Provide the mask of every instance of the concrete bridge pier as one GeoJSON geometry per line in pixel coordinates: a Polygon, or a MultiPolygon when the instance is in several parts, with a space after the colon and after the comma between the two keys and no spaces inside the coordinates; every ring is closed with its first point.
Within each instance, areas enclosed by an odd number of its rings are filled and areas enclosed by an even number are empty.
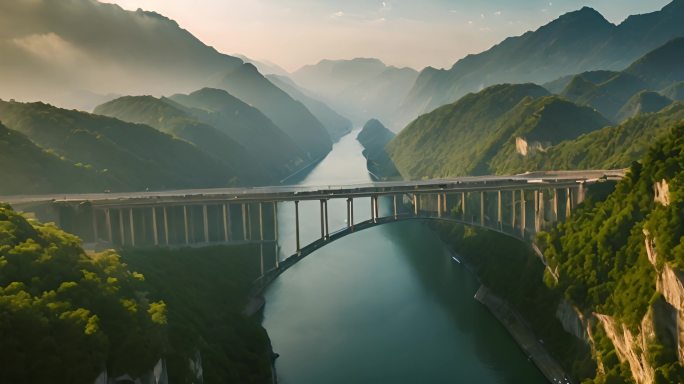
{"type": "Polygon", "coordinates": [[[299,201],[295,201],[295,227],[296,247],[296,251],[297,255],[301,254],[300,234],[299,215],[299,201]]]}
{"type": "Polygon", "coordinates": [[[520,190],[520,229],[521,235],[524,239],[525,237],[526,225],[526,209],[525,192],[524,190],[520,190]]]}

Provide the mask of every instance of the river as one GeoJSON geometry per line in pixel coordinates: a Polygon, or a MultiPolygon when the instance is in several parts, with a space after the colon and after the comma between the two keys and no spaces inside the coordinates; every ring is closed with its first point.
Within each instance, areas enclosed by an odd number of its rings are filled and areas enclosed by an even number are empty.
{"type": "MultiPolygon", "coordinates": [[[[388,224],[359,232],[325,246],[291,268],[272,283],[265,293],[266,303],[262,321],[272,341],[274,351],[281,355],[275,363],[280,384],[451,383],[546,383],[544,377],[527,358],[500,324],[473,296],[478,287],[477,281],[462,265],[455,262],[439,238],[420,222],[388,224]]],[[[370,181],[356,136],[357,130],[337,142],[331,153],[298,183],[302,185],[322,185],[362,183],[370,181]]],[[[291,204],[279,205],[280,258],[294,253],[294,231],[291,227],[295,210],[291,204]]],[[[300,203],[303,244],[320,236],[318,202],[300,203]]],[[[329,209],[331,231],[345,225],[345,201],[330,201],[329,209]]],[[[355,221],[370,218],[370,200],[355,200],[355,221]]]]}

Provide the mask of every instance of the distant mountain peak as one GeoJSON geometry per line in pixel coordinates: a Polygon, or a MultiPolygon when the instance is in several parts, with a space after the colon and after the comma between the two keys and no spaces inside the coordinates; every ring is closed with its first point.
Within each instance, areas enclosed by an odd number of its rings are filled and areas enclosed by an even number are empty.
{"type": "Polygon", "coordinates": [[[574,23],[579,22],[590,23],[611,24],[602,14],[593,8],[585,6],[578,10],[569,12],[562,15],[556,20],[550,24],[561,22],[570,22],[574,23]]]}

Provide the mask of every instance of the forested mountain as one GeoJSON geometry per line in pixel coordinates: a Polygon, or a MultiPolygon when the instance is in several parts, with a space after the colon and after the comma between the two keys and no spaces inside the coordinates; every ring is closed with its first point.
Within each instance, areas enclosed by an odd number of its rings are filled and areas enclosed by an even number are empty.
{"type": "Polygon", "coordinates": [[[684,101],[684,81],[680,81],[668,87],[662,91],[663,95],[673,100],[684,101]]]}
{"type": "Polygon", "coordinates": [[[357,136],[357,139],[364,149],[362,153],[367,161],[367,168],[376,179],[382,179],[399,178],[400,175],[385,149],[386,145],[396,136],[393,132],[386,128],[381,122],[376,119],[370,119],[364,126],[357,136]]]}
{"type": "Polygon", "coordinates": [[[267,118],[257,110],[243,103],[222,90],[204,89],[188,95],[175,95],[170,98],[159,99],[149,96],[125,97],[103,104],[95,109],[94,113],[117,118],[124,121],[145,124],[188,141],[220,161],[240,178],[257,183],[275,183],[293,172],[304,163],[304,153],[281,131],[267,118]]]}
{"type": "Polygon", "coordinates": [[[684,0],[675,0],[658,12],[631,16],[617,26],[612,24],[596,11],[587,7],[566,14],[533,32],[527,32],[521,36],[508,38],[487,51],[466,57],[456,63],[449,69],[426,68],[421,73],[401,107],[402,121],[407,122],[420,114],[456,100],[468,93],[493,84],[515,82],[534,82],[540,84],[551,81],[565,75],[595,70],[621,70],[646,53],[677,37],[684,36],[684,0]]]}
{"type": "MultiPolygon", "coordinates": [[[[542,151],[532,152],[525,155],[519,153],[515,153],[510,149],[494,157],[491,162],[491,168],[495,173],[506,174],[537,170],[562,169],[612,169],[628,167],[632,162],[641,158],[653,140],[665,135],[671,126],[684,120],[684,103],[678,102],[656,113],[646,114],[630,119],[619,125],[609,126],[574,139],[561,142],[542,151]]],[[[511,140],[505,144],[508,148],[515,148],[515,142],[511,140]]]]}
{"type": "Polygon", "coordinates": [[[544,152],[547,148],[558,143],[600,129],[610,123],[593,109],[579,106],[556,96],[550,96],[544,88],[531,84],[512,85],[511,84],[493,86],[475,94],[469,94],[457,102],[440,108],[415,120],[396,137],[387,147],[387,151],[403,176],[415,179],[426,177],[448,177],[490,173],[496,169],[489,163],[497,156],[509,157],[521,153],[544,152]]]}
{"type": "Polygon", "coordinates": [[[245,63],[249,63],[255,66],[259,72],[268,77],[269,75],[284,76],[289,76],[289,72],[283,68],[276,64],[271,62],[260,60],[255,60],[241,54],[237,54],[232,56],[234,56],[240,59],[245,63]]]}
{"type": "MultiPolygon", "coordinates": [[[[621,121],[631,116],[630,112],[635,109],[635,105],[647,103],[645,111],[656,111],[655,107],[667,105],[663,99],[657,100],[654,94],[644,94],[635,100],[630,100],[644,90],[666,92],[667,88],[671,87],[684,80],[684,69],[680,64],[684,59],[684,38],[677,38],[648,53],[621,72],[598,72],[581,74],[573,77],[560,94],[580,104],[594,107],[607,117],[615,121],[621,121]]],[[[562,79],[550,85],[551,89],[562,83],[562,79]]],[[[672,92],[676,97],[676,88],[672,92]]]]}
{"type": "Polygon", "coordinates": [[[309,111],[323,124],[331,137],[335,141],[351,131],[352,127],[351,121],[337,113],[325,103],[317,99],[312,95],[308,94],[289,78],[289,77],[274,75],[268,75],[267,78],[275,85],[286,92],[294,99],[304,104],[309,111]]]}
{"type": "Polygon", "coordinates": [[[90,92],[96,94],[142,94],[161,95],[192,91],[209,86],[221,88],[259,109],[290,136],[312,159],[319,158],[331,149],[331,141],[321,123],[301,104],[269,82],[250,64],[244,64],[240,59],[220,53],[200,41],[174,21],[153,12],[123,10],[118,5],[106,4],[93,0],[72,0],[68,1],[13,1],[0,3],[0,57],[4,57],[0,72],[0,98],[52,102],[58,105],[87,109],[90,105],[76,105],[80,98],[73,98],[74,93],[90,92]]]}
{"type": "Polygon", "coordinates": [[[672,100],[656,92],[644,90],[636,94],[629,99],[618,112],[615,120],[621,122],[642,114],[650,113],[659,111],[671,104],[672,100]]]}
{"type": "Polygon", "coordinates": [[[353,120],[355,124],[362,124],[372,118],[376,117],[384,121],[394,121],[393,115],[407,92],[413,84],[418,75],[417,71],[410,68],[399,68],[387,66],[378,59],[357,58],[350,60],[324,60],[314,65],[305,66],[293,73],[292,78],[299,84],[313,92],[336,110],[353,120]]]}
{"type": "Polygon", "coordinates": [[[54,153],[70,163],[85,167],[105,176],[108,182],[107,190],[136,190],[226,186],[246,181],[236,179],[234,173],[190,143],[180,140],[146,125],[128,123],[115,119],[72,110],[65,110],[41,103],[0,102],[0,119],[7,127],[20,132],[41,147],[54,153]]]}
{"type": "Polygon", "coordinates": [[[67,192],[92,191],[101,191],[107,186],[106,175],[86,166],[78,166],[63,159],[58,156],[39,147],[22,134],[16,131],[9,129],[0,123],[0,181],[0,195],[7,195],[29,193],[67,192]]]}
{"type": "Polygon", "coordinates": [[[547,275],[548,283],[574,306],[582,316],[581,324],[589,333],[599,368],[597,383],[627,382],[650,383],[681,383],[684,379],[684,370],[681,364],[681,320],[684,313],[681,300],[684,283],[682,268],[684,264],[684,218],[682,214],[684,207],[684,125],[680,123],[669,126],[666,134],[652,144],[639,163],[632,165],[627,176],[606,199],[589,199],[578,213],[552,231],[549,236],[541,236],[541,241],[550,269],[556,271],[558,278],[557,284],[547,275]]]}

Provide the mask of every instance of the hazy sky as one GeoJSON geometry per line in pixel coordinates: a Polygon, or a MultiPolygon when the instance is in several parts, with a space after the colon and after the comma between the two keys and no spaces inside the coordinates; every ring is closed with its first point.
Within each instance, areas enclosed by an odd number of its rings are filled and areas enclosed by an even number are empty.
{"type": "Polygon", "coordinates": [[[667,4],[668,0],[400,0],[141,0],[100,0],[104,2],[116,3],[127,9],[134,10],[138,8],[159,12],[171,18],[206,43],[225,53],[240,53],[255,59],[271,61],[291,71],[324,58],[334,59],[360,57],[377,57],[389,64],[420,69],[426,66],[448,67],[468,53],[476,53],[487,49],[508,36],[517,35],[538,27],[566,12],[588,6],[595,8],[611,22],[618,23],[631,14],[655,11],[667,4]]]}

